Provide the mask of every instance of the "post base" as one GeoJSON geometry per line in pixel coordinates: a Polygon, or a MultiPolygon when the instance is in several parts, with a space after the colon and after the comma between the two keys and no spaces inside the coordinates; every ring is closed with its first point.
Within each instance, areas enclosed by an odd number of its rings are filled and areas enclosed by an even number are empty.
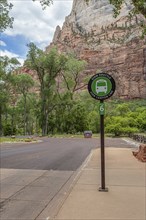
{"type": "Polygon", "coordinates": [[[98,191],[101,192],[108,192],[108,188],[105,188],[99,187],[98,191]]]}

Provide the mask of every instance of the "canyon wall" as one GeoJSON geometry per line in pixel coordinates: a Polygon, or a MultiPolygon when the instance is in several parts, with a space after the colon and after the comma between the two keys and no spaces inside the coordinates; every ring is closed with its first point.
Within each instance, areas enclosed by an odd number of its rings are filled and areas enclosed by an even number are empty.
{"type": "Polygon", "coordinates": [[[123,4],[121,12],[118,17],[114,18],[113,7],[108,0],[90,0],[88,4],[85,0],[74,0],[71,14],[67,16],[63,25],[62,29],[57,25],[52,43],[46,48],[47,52],[52,47],[56,46],[60,52],[67,53],[71,52],[77,55],[78,58],[87,61],[87,65],[86,70],[81,74],[91,76],[97,72],[106,72],[110,74],[115,78],[116,84],[116,90],[115,97],[127,99],[140,98],[146,98],[146,82],[144,79],[144,71],[146,64],[146,57],[144,57],[144,50],[146,47],[146,39],[141,39],[142,31],[141,26],[142,22],[146,23],[145,18],[141,15],[137,15],[131,18],[128,13],[133,7],[128,0],[126,4],[123,4]]]}

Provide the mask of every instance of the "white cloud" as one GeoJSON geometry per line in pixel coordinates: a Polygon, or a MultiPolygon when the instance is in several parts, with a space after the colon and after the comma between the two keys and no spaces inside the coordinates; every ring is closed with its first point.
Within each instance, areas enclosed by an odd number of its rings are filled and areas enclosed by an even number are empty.
{"type": "Polygon", "coordinates": [[[45,10],[42,10],[42,8],[39,2],[34,2],[31,0],[9,0],[13,5],[10,15],[14,17],[13,29],[6,29],[5,34],[12,36],[21,35],[25,36],[28,40],[29,42],[31,41],[42,47],[46,47],[51,42],[56,26],[58,25],[62,26],[63,23],[65,19],[65,16],[69,15],[71,11],[72,1],[73,0],[70,0],[54,1],[53,5],[52,5],[45,10]]]}
{"type": "Polygon", "coordinates": [[[0,50],[0,55],[3,56],[8,56],[10,58],[17,58],[18,60],[21,64],[22,66],[24,62],[24,59],[17,54],[11,52],[7,50],[0,50]]]}
{"type": "Polygon", "coordinates": [[[4,41],[0,40],[0,46],[1,46],[5,47],[6,45],[6,43],[4,41]]]}

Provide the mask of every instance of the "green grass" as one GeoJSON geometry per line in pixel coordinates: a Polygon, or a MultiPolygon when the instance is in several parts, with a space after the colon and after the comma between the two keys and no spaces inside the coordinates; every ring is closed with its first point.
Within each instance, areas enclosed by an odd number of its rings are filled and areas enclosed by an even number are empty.
{"type": "Polygon", "coordinates": [[[35,139],[31,138],[22,138],[8,137],[1,137],[0,139],[0,143],[15,143],[28,142],[32,142],[37,141],[35,139]]]}
{"type": "MultiPolygon", "coordinates": [[[[84,138],[84,134],[56,134],[52,135],[48,135],[48,137],[59,138],[84,138]]],[[[93,138],[98,137],[99,137],[99,134],[92,134],[92,136],[93,138]]]]}

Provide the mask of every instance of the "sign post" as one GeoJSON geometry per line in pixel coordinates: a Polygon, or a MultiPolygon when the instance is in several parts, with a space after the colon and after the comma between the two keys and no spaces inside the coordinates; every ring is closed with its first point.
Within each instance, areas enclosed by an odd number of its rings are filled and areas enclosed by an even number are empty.
{"type": "MultiPolygon", "coordinates": [[[[100,114],[100,135],[101,151],[101,188],[100,186],[99,191],[108,191],[108,188],[105,187],[105,153],[104,138],[104,114],[100,114]]],[[[103,100],[100,100],[100,106],[102,106],[103,102],[103,100]]]]}
{"type": "Polygon", "coordinates": [[[107,99],[113,95],[115,91],[115,82],[113,78],[109,74],[105,73],[98,73],[91,77],[88,84],[88,90],[90,94],[94,99],[99,100],[100,100],[99,110],[100,116],[100,134],[101,152],[101,186],[98,191],[107,192],[108,190],[109,189],[105,187],[105,155],[104,136],[104,119],[105,109],[104,100],[107,99]]]}

